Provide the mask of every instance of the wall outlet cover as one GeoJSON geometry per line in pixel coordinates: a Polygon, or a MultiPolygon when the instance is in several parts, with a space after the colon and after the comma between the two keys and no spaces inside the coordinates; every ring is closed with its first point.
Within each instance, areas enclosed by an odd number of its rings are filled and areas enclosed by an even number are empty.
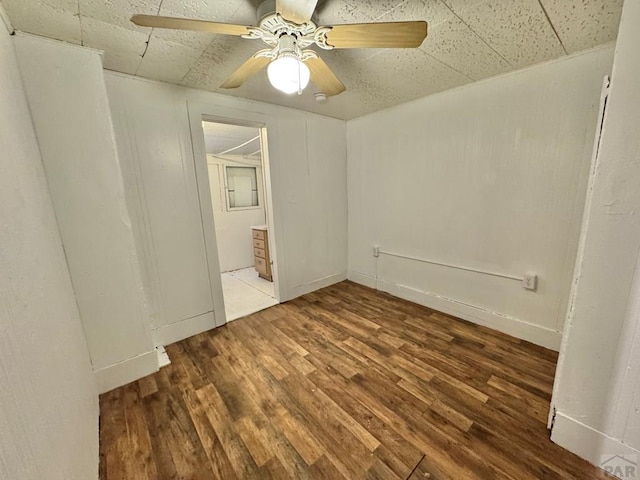
{"type": "Polygon", "coordinates": [[[523,288],[530,290],[535,291],[537,287],[537,275],[533,274],[525,274],[522,283],[523,288]]]}

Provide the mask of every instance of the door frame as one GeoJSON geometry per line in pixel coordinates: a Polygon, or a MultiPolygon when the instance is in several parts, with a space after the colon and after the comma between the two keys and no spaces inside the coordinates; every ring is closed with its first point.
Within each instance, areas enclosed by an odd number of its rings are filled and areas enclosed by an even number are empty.
{"type": "Polygon", "coordinates": [[[283,297],[282,286],[282,266],[279,260],[276,224],[274,217],[274,204],[272,196],[271,166],[268,143],[268,136],[274,132],[262,114],[248,111],[222,108],[217,105],[195,102],[187,102],[196,177],[206,256],[212,295],[215,327],[219,327],[227,323],[222,286],[221,272],[209,180],[203,127],[201,122],[206,121],[255,128],[259,129],[262,153],[263,193],[267,226],[270,233],[269,242],[275,295],[279,303],[283,297]]]}

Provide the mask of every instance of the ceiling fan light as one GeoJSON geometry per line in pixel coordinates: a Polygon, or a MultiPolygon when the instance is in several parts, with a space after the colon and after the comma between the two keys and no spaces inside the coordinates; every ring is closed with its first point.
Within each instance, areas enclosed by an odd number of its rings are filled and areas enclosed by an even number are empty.
{"type": "Polygon", "coordinates": [[[310,78],[310,72],[308,66],[293,55],[282,55],[270,63],[267,69],[267,75],[270,82],[273,87],[287,94],[292,94],[298,92],[302,92],[308,85],[310,78]]]}

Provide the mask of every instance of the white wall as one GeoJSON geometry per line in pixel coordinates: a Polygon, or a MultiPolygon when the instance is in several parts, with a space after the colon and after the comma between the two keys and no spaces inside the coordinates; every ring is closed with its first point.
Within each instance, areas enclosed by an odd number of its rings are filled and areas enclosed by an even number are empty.
{"type": "Polygon", "coordinates": [[[15,480],[85,480],[98,478],[98,400],[85,340],[43,170],[39,151],[19,73],[13,46],[4,24],[0,22],[0,225],[0,478],[15,480]]]}
{"type": "Polygon", "coordinates": [[[192,128],[201,128],[202,113],[235,121],[266,125],[275,226],[275,240],[281,300],[285,301],[307,292],[346,278],[347,249],[346,158],[345,125],[342,121],[276,106],[106,72],[106,79],[118,145],[143,266],[145,284],[149,287],[156,338],[163,342],[176,340],[188,332],[192,334],[215,325],[215,319],[207,315],[215,308],[221,317],[221,299],[211,298],[217,287],[210,282],[219,282],[217,253],[212,267],[203,238],[212,236],[213,222],[204,229],[199,210],[209,208],[204,217],[212,218],[209,187],[198,192],[196,180],[196,165],[207,176],[203,133],[196,157],[191,140],[192,128]]]}
{"type": "Polygon", "coordinates": [[[559,347],[576,249],[603,76],[611,71],[612,47],[608,47],[441,93],[348,122],[349,262],[349,278],[497,329],[555,350],[559,347]],[[517,276],[530,272],[540,276],[537,292],[525,291],[517,281],[381,255],[376,263],[371,251],[375,243],[383,250],[435,261],[517,276]]]}
{"type": "Polygon", "coordinates": [[[99,391],[105,391],[128,382],[157,369],[157,358],[154,351],[130,219],[125,201],[123,182],[117,156],[102,69],[101,56],[98,52],[32,36],[18,35],[15,41],[22,75],[40,146],[46,174],[87,340],[99,391]]]}
{"type": "Polygon", "coordinates": [[[251,226],[266,225],[266,220],[261,161],[243,158],[239,158],[235,162],[231,156],[223,159],[212,155],[207,155],[207,162],[218,252],[220,263],[220,271],[226,272],[254,266],[253,242],[251,226]],[[246,209],[228,210],[227,205],[224,172],[225,166],[255,166],[258,186],[258,199],[259,207],[246,209]]]}
{"type": "Polygon", "coordinates": [[[174,331],[194,322],[209,328],[215,326],[213,315],[213,303],[207,265],[203,231],[199,210],[199,200],[195,184],[195,174],[185,101],[174,87],[136,82],[125,82],[122,77],[105,72],[116,138],[144,280],[150,303],[149,305],[156,344],[167,344],[184,337],[180,334],[176,336],[174,331]]]}
{"type": "Polygon", "coordinates": [[[626,1],[624,6],[615,55],[608,106],[602,132],[600,151],[594,170],[584,219],[581,247],[577,261],[570,309],[561,352],[553,399],[556,414],[552,440],[596,464],[616,454],[640,455],[640,217],[640,135],[640,92],[638,85],[640,70],[639,43],[640,1],[626,1]]]}

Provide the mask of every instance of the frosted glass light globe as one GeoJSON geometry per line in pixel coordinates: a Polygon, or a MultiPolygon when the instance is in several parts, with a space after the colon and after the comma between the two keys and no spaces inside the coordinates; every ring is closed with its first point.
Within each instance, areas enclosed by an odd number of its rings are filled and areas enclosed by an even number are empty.
{"type": "Polygon", "coordinates": [[[270,82],[273,87],[287,94],[292,94],[304,90],[308,85],[310,78],[310,72],[308,67],[296,57],[287,55],[288,56],[281,56],[270,63],[267,69],[267,75],[270,82]]]}

